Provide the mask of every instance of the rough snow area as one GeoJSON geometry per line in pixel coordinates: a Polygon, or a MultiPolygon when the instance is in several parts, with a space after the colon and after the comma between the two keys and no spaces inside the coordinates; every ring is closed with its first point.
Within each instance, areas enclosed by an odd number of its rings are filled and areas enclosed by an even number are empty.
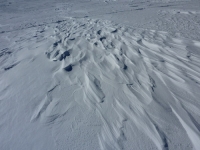
{"type": "Polygon", "coordinates": [[[83,150],[174,150],[200,150],[200,35],[200,20],[199,1],[163,0],[146,1],[112,0],[78,0],[38,1],[6,1],[0,2],[0,113],[0,150],[7,150],[83,150]]]}

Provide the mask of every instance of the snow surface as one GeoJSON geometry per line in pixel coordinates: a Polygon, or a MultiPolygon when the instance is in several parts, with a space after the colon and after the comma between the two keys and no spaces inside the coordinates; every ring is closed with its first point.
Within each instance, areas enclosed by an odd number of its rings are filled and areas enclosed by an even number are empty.
{"type": "Polygon", "coordinates": [[[127,150],[183,150],[200,149],[200,9],[200,1],[196,0],[146,0],[142,1],[138,0],[38,0],[31,1],[25,0],[13,1],[0,1],[0,150],[7,150],[127,150]]]}

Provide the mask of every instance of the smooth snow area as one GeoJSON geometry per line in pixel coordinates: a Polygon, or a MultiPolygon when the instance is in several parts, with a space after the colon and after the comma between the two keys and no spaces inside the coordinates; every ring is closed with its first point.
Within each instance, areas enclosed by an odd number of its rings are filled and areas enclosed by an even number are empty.
{"type": "Polygon", "coordinates": [[[150,1],[130,0],[41,0],[28,1],[24,0],[18,1],[0,1],[0,150],[7,150],[131,150],[200,150],[200,8],[200,0],[154,0],[150,1]]]}

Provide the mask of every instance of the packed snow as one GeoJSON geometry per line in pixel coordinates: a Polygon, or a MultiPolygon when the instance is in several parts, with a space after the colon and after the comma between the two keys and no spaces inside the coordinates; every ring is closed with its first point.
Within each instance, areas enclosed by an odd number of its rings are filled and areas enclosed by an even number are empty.
{"type": "Polygon", "coordinates": [[[12,0],[0,1],[0,150],[7,150],[123,150],[200,150],[200,9],[200,0],[154,0],[150,1],[130,0],[39,0],[32,1],[22,0],[16,1],[12,0]]]}

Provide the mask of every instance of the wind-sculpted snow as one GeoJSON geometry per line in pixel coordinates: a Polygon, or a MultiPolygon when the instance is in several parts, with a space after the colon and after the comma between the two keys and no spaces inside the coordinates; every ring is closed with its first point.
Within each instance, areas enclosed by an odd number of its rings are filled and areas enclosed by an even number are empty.
{"type": "MultiPolygon", "coordinates": [[[[71,18],[54,22],[50,24],[43,24],[26,29],[25,35],[14,43],[20,48],[21,54],[28,48],[30,53],[24,53],[18,61],[11,65],[5,65],[4,70],[6,72],[12,71],[15,67],[22,66],[21,62],[36,63],[35,68],[29,68],[30,72],[37,74],[37,71],[46,73],[48,79],[48,83],[41,80],[45,78],[44,74],[38,77],[42,83],[50,85],[42,99],[38,99],[31,111],[30,120],[33,124],[38,121],[45,126],[50,127],[52,136],[56,149],[65,149],[65,148],[74,149],[86,148],[107,150],[136,149],[157,149],[161,150],[174,149],[200,149],[200,124],[199,126],[200,106],[199,100],[200,94],[200,42],[178,37],[172,37],[168,33],[151,30],[137,29],[111,23],[107,21],[86,19],[76,19],[71,18]],[[96,145],[94,139],[98,139],[99,146],[96,145]],[[82,143],[77,142],[80,137],[82,143]],[[92,142],[88,141],[87,135],[92,142]],[[40,67],[40,71],[36,70],[40,67]]],[[[1,62],[8,62],[1,58],[7,58],[10,54],[9,49],[2,49],[0,55],[1,62]]],[[[36,84],[30,82],[32,86],[36,84]]]]}
{"type": "Polygon", "coordinates": [[[77,105],[96,112],[97,118],[101,123],[101,131],[98,136],[101,149],[132,149],[137,143],[141,149],[182,149],[188,147],[185,149],[200,149],[200,131],[199,120],[196,116],[200,115],[199,97],[200,69],[199,52],[200,46],[200,42],[181,38],[177,38],[169,37],[168,33],[148,30],[134,29],[113,24],[105,21],[84,19],[79,20],[73,19],[60,22],[49,27],[44,32],[45,40],[49,40],[53,41],[49,48],[44,51],[49,64],[56,64],[53,74],[52,89],[47,92],[47,96],[41,102],[32,117],[32,121],[40,118],[48,124],[56,123],[59,118],[64,116],[71,107],[77,105]],[[70,105],[64,104],[64,99],[60,100],[63,106],[60,111],[59,99],[59,95],[62,95],[62,89],[66,86],[71,86],[71,90],[70,105]],[[147,147],[145,147],[145,143],[150,143],[147,147]],[[66,111],[62,112],[65,107],[66,111]]]}

